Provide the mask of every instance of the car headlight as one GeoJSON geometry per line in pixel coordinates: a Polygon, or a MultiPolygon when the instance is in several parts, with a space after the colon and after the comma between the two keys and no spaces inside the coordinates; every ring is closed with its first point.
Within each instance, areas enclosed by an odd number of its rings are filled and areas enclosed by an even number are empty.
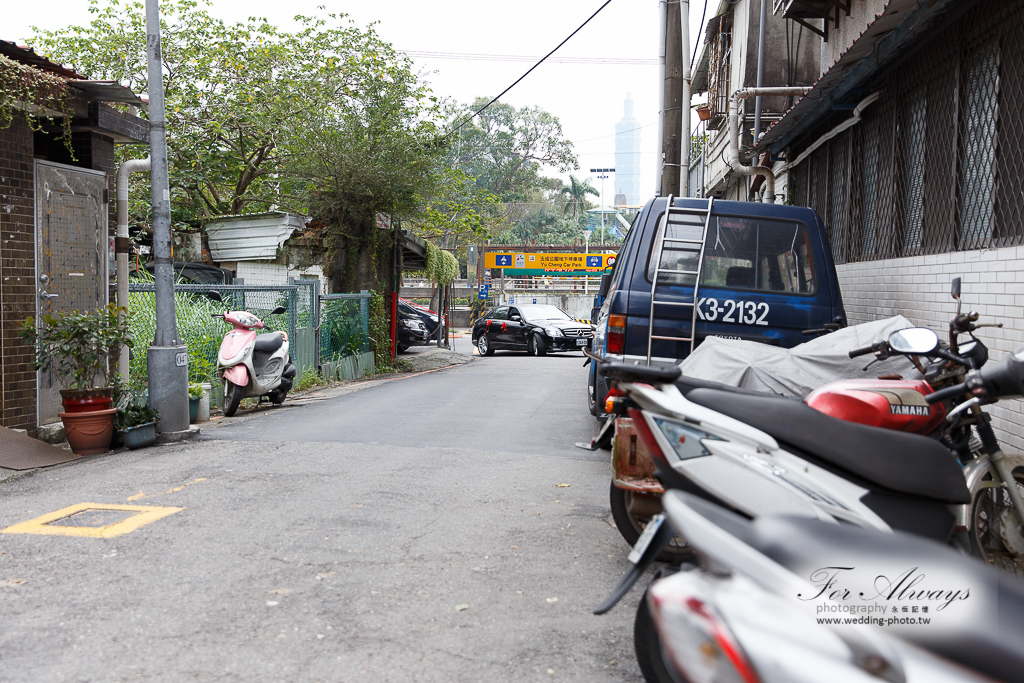
{"type": "Polygon", "coordinates": [[[563,336],[562,331],[558,328],[553,327],[545,328],[545,332],[552,337],[559,337],[563,336]]]}

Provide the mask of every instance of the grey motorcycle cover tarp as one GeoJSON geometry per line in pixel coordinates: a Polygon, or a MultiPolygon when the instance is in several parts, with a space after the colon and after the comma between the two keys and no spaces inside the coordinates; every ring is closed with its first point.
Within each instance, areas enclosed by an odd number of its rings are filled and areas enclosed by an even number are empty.
{"type": "Polygon", "coordinates": [[[892,332],[915,326],[902,315],[890,318],[847,327],[788,349],[750,341],[708,337],[679,365],[684,376],[713,381],[751,390],[800,397],[827,383],[841,379],[874,378],[883,374],[898,374],[907,379],[919,378],[920,374],[906,357],[897,354],[884,361],[876,362],[864,369],[874,359],[872,355],[849,358],[849,352],[888,338],[892,332]]]}

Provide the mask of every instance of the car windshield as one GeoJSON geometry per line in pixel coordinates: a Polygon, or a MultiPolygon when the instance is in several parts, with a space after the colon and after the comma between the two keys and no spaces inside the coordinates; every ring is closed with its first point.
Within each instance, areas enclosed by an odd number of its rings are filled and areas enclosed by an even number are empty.
{"type": "Polygon", "coordinates": [[[522,316],[525,320],[533,322],[550,321],[571,321],[573,319],[556,306],[550,305],[537,304],[535,305],[523,305],[519,307],[522,316]]]}

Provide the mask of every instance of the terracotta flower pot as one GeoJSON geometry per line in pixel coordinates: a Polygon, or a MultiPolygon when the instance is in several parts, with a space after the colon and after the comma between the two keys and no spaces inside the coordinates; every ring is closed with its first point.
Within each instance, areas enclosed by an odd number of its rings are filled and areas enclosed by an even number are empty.
{"type": "Polygon", "coordinates": [[[77,455],[90,455],[108,452],[110,447],[116,409],[109,409],[84,412],[58,413],[64,425],[66,437],[73,452],[77,455]]]}
{"type": "Polygon", "coordinates": [[[88,412],[106,410],[110,409],[112,404],[112,388],[94,388],[82,390],[60,390],[63,408],[66,413],[88,412]]]}

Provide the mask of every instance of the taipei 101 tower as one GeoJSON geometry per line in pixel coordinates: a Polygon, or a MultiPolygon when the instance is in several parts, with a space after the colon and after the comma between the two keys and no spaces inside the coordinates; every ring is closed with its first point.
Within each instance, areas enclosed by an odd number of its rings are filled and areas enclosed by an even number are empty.
{"type": "Polygon", "coordinates": [[[639,190],[640,184],[641,143],[640,136],[640,124],[633,116],[634,103],[629,92],[624,102],[624,116],[615,126],[616,133],[615,140],[615,195],[625,195],[627,205],[635,206],[640,204],[639,190]]]}

